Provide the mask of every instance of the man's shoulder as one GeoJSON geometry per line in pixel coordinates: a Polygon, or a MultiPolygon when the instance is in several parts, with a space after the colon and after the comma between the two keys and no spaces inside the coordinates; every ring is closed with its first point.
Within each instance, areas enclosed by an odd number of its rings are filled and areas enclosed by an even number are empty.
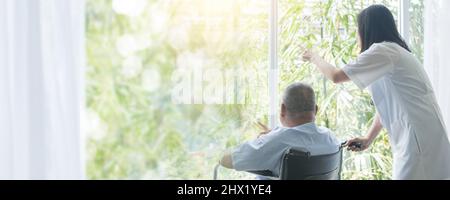
{"type": "Polygon", "coordinates": [[[320,134],[322,134],[327,136],[335,140],[337,140],[337,138],[334,132],[330,129],[326,127],[320,126],[317,127],[317,132],[320,134]]]}
{"type": "Polygon", "coordinates": [[[338,143],[339,141],[332,130],[326,127],[320,126],[315,125],[317,124],[310,124],[310,125],[303,127],[298,127],[295,129],[293,129],[293,131],[297,131],[297,133],[302,133],[301,135],[307,136],[309,138],[316,138],[316,140],[323,141],[327,141],[330,143],[338,143]]]}
{"type": "Polygon", "coordinates": [[[310,124],[305,124],[295,127],[290,128],[284,127],[278,127],[271,132],[270,134],[274,137],[280,136],[284,136],[289,135],[285,133],[291,133],[297,135],[295,136],[302,135],[306,136],[311,135],[323,135],[330,136],[334,138],[335,138],[335,135],[333,131],[328,128],[322,126],[318,126],[314,123],[308,123],[310,124]]]}
{"type": "Polygon", "coordinates": [[[317,132],[321,133],[334,135],[334,132],[330,129],[326,127],[322,126],[317,126],[317,132]]]}
{"type": "Polygon", "coordinates": [[[317,133],[330,134],[334,133],[329,129],[328,128],[321,126],[316,125],[318,124],[312,123],[307,123],[309,124],[305,124],[289,129],[291,130],[300,132],[311,133],[317,133]]]}

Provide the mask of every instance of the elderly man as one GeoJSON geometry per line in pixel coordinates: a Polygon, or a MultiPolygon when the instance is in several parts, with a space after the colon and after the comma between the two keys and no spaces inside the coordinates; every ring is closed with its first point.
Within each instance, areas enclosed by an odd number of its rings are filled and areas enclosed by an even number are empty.
{"type": "Polygon", "coordinates": [[[256,140],[250,141],[239,146],[231,153],[224,155],[220,162],[222,166],[240,171],[271,171],[273,175],[279,176],[282,154],[289,148],[293,147],[306,149],[313,155],[321,155],[334,153],[338,151],[341,144],[333,135],[329,129],[316,126],[315,121],[318,108],[315,101],[315,95],[314,91],[309,85],[301,83],[296,83],[289,86],[285,91],[281,107],[280,120],[283,126],[263,133],[256,140]]]}

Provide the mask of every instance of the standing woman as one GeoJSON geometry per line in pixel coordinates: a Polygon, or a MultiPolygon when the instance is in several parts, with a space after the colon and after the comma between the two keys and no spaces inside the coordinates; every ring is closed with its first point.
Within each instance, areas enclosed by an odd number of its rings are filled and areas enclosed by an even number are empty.
{"type": "Polygon", "coordinates": [[[358,28],[359,36],[358,41],[362,51],[355,62],[347,65],[342,69],[338,69],[327,62],[317,54],[309,50],[303,54],[303,59],[312,63],[329,79],[336,84],[351,81],[362,89],[368,88],[372,96],[377,112],[374,122],[366,137],[351,139],[348,144],[359,144],[347,147],[353,151],[367,150],[384,126],[388,131],[394,159],[393,178],[398,180],[411,179],[450,179],[450,144],[438,104],[429,79],[421,63],[414,56],[407,45],[398,32],[392,13],[383,5],[373,5],[362,11],[358,17],[358,28]]]}

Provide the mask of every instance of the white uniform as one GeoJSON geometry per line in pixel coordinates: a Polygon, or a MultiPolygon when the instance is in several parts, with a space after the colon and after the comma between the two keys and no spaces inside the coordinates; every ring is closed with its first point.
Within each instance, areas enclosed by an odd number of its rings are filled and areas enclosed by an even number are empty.
{"type": "Polygon", "coordinates": [[[344,67],[343,70],[354,83],[362,89],[369,87],[375,105],[380,115],[383,126],[388,130],[394,158],[393,178],[402,180],[407,179],[450,179],[450,144],[440,110],[428,76],[420,63],[411,53],[395,43],[384,42],[372,45],[370,49],[360,55],[356,61],[344,67]]]}
{"type": "Polygon", "coordinates": [[[302,125],[292,128],[288,128],[280,127],[275,129],[268,134],[260,137],[257,139],[243,144],[236,148],[232,155],[233,168],[239,171],[263,171],[270,170],[275,176],[279,176],[282,156],[287,149],[293,147],[304,149],[312,154],[310,155],[321,155],[335,153],[340,149],[341,142],[337,140],[329,129],[316,126],[315,122],[302,125]]]}

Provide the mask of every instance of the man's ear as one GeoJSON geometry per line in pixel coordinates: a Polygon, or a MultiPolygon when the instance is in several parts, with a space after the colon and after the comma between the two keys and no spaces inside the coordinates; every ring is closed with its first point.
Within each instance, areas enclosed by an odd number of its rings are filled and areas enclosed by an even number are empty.
{"type": "Polygon", "coordinates": [[[286,115],[287,109],[284,103],[281,105],[281,109],[280,116],[283,117],[286,115]]]}
{"type": "Polygon", "coordinates": [[[317,104],[316,104],[315,108],[316,108],[315,113],[317,116],[317,114],[319,110],[319,108],[317,104]]]}

